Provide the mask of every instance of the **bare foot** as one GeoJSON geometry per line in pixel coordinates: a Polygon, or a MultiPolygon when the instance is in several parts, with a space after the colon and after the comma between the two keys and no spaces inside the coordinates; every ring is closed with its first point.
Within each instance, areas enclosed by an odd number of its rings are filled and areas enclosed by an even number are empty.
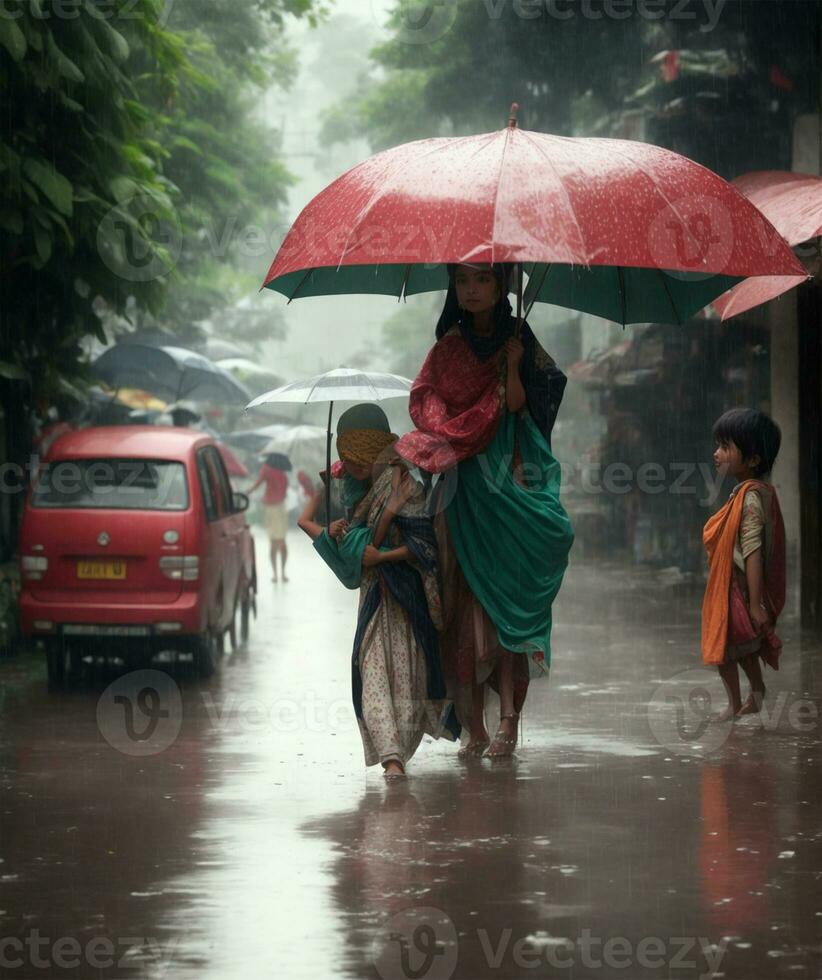
{"type": "Polygon", "coordinates": [[[739,710],[739,715],[755,714],[760,712],[766,692],[764,688],[760,691],[752,691],[739,710]]]}
{"type": "Polygon", "coordinates": [[[389,760],[383,764],[384,772],[383,774],[386,779],[390,780],[402,778],[405,776],[405,771],[401,763],[396,760],[389,760]]]}
{"type": "Polygon", "coordinates": [[[282,581],[284,582],[288,582],[289,580],[288,576],[283,572],[282,577],[282,581]]]}
{"type": "Polygon", "coordinates": [[[487,733],[484,729],[481,733],[471,734],[467,743],[458,750],[458,758],[462,760],[481,757],[488,746],[490,741],[487,733]]]}
{"type": "Polygon", "coordinates": [[[740,707],[738,706],[729,705],[723,712],[715,714],[711,717],[711,721],[718,723],[724,723],[732,721],[740,712],[740,707]]]}

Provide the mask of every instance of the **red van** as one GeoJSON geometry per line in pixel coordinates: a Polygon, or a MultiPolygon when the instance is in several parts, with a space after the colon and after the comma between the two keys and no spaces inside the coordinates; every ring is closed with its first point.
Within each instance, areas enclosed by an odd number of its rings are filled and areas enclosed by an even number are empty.
{"type": "Polygon", "coordinates": [[[244,514],[249,498],[233,491],[214,438],[196,430],[146,425],[87,428],[63,434],[54,441],[27,495],[20,537],[21,625],[24,636],[44,641],[50,687],[64,687],[87,654],[112,654],[130,662],[168,648],[191,652],[201,676],[212,674],[228,631],[236,643],[235,622],[239,611],[245,639],[257,583],[253,542],[244,514]]]}

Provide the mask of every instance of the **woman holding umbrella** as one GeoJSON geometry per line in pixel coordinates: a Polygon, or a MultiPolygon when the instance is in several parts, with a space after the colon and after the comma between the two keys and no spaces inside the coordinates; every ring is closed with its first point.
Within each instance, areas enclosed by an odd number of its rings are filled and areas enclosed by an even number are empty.
{"type": "Polygon", "coordinates": [[[460,755],[511,755],[516,742],[518,720],[531,675],[547,672],[550,662],[551,604],[560,586],[574,534],[559,500],[559,465],[550,452],[550,437],[567,379],[539,344],[525,322],[519,332],[507,296],[510,269],[504,266],[450,265],[447,299],[436,329],[436,340],[411,390],[409,411],[417,429],[397,442],[398,454],[428,472],[442,473],[456,469],[455,479],[440,481],[435,491],[437,535],[441,560],[445,622],[443,656],[452,681],[459,719],[470,735],[460,755]],[[500,726],[490,746],[484,720],[485,684],[490,684],[500,695],[500,726]]]}
{"type": "Polygon", "coordinates": [[[350,521],[334,521],[327,531],[314,518],[322,496],[316,495],[299,518],[299,526],[313,539],[315,549],[348,589],[360,588],[360,601],[352,658],[352,693],[367,765],[382,764],[386,778],[402,777],[424,734],[454,739],[460,733],[451,703],[446,698],[446,687],[441,665],[438,631],[441,625],[441,604],[438,590],[436,542],[421,487],[409,477],[392,450],[397,437],[391,433],[385,413],[375,404],[360,404],[346,411],[338,420],[337,447],[342,462],[332,470],[332,476],[343,479],[342,496],[354,509],[350,521]]]}

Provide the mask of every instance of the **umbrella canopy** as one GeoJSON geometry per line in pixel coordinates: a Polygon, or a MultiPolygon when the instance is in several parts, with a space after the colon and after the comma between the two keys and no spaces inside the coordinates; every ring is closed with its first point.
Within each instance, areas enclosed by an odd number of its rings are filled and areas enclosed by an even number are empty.
{"type": "Polygon", "coordinates": [[[263,385],[269,386],[276,386],[282,383],[282,378],[263,366],[245,357],[230,357],[217,360],[216,364],[246,384],[259,387],[263,385]]]}
{"type": "Polygon", "coordinates": [[[147,391],[136,388],[122,387],[114,391],[103,393],[104,397],[110,400],[115,400],[131,408],[138,409],[147,409],[161,412],[166,410],[168,406],[166,402],[147,391]]]}
{"type": "Polygon", "coordinates": [[[265,431],[269,433],[270,437],[260,452],[267,453],[281,453],[291,456],[299,446],[318,442],[326,438],[326,430],[319,426],[304,424],[294,425],[278,424],[265,427],[265,431]]]}
{"type": "Polygon", "coordinates": [[[307,204],[286,237],[263,284],[289,298],[346,293],[375,293],[399,296],[446,288],[446,263],[522,263],[531,274],[526,301],[542,301],[603,316],[619,322],[681,322],[743,278],[754,275],[800,275],[803,269],[766,219],[741,193],[713,172],[673,152],[647,144],[627,140],[567,138],[517,129],[514,112],[506,130],[476,136],[428,139],[401,145],[373,156],[341,176],[307,204]]]}
{"type": "Polygon", "coordinates": [[[214,361],[218,361],[229,358],[244,358],[248,356],[249,350],[240,344],[217,337],[210,336],[201,344],[200,353],[214,361]]]}
{"type": "Polygon", "coordinates": [[[270,435],[269,440],[260,451],[264,454],[279,453],[288,456],[297,467],[305,469],[320,469],[325,455],[327,436],[326,430],[320,426],[301,424],[297,425],[279,424],[266,427],[270,435]]]}
{"type": "Polygon", "coordinates": [[[227,404],[246,404],[251,396],[247,388],[230,374],[203,356],[187,349],[171,346],[156,347],[134,344],[118,344],[108,349],[93,362],[92,370],[111,387],[119,389],[127,387],[141,388],[169,401],[186,399],[227,404]]]}
{"type": "MultiPolygon", "coordinates": [[[[330,500],[332,419],[334,401],[377,401],[407,395],[412,385],[411,380],[398,375],[345,368],[338,368],[302,381],[293,382],[258,397],[246,407],[250,409],[264,403],[277,402],[299,402],[304,403],[329,402],[328,423],[326,434],[326,468],[325,475],[327,499],[330,500]]],[[[330,521],[330,507],[325,511],[330,521]]]]}
{"type": "MultiPolygon", "coordinates": [[[[759,171],[743,175],[734,181],[734,186],[758,207],[791,246],[795,246],[822,235],[822,177],[783,171],[759,171]]],[[[808,275],[790,277],[760,277],[749,279],[730,290],[712,304],[723,320],[738,315],[777,297],[807,280],[808,275]]]]}
{"type": "Polygon", "coordinates": [[[413,381],[398,375],[347,368],[338,368],[302,381],[292,382],[259,396],[248,404],[249,409],[265,403],[280,402],[290,402],[305,403],[343,401],[375,401],[408,395],[413,381]]]}

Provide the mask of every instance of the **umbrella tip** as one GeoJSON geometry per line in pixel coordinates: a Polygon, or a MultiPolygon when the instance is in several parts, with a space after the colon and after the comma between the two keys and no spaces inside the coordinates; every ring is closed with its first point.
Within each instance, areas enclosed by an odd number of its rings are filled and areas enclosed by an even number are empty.
{"type": "Polygon", "coordinates": [[[508,128],[517,128],[517,118],[518,112],[520,107],[518,103],[514,102],[511,104],[508,122],[508,128]]]}

